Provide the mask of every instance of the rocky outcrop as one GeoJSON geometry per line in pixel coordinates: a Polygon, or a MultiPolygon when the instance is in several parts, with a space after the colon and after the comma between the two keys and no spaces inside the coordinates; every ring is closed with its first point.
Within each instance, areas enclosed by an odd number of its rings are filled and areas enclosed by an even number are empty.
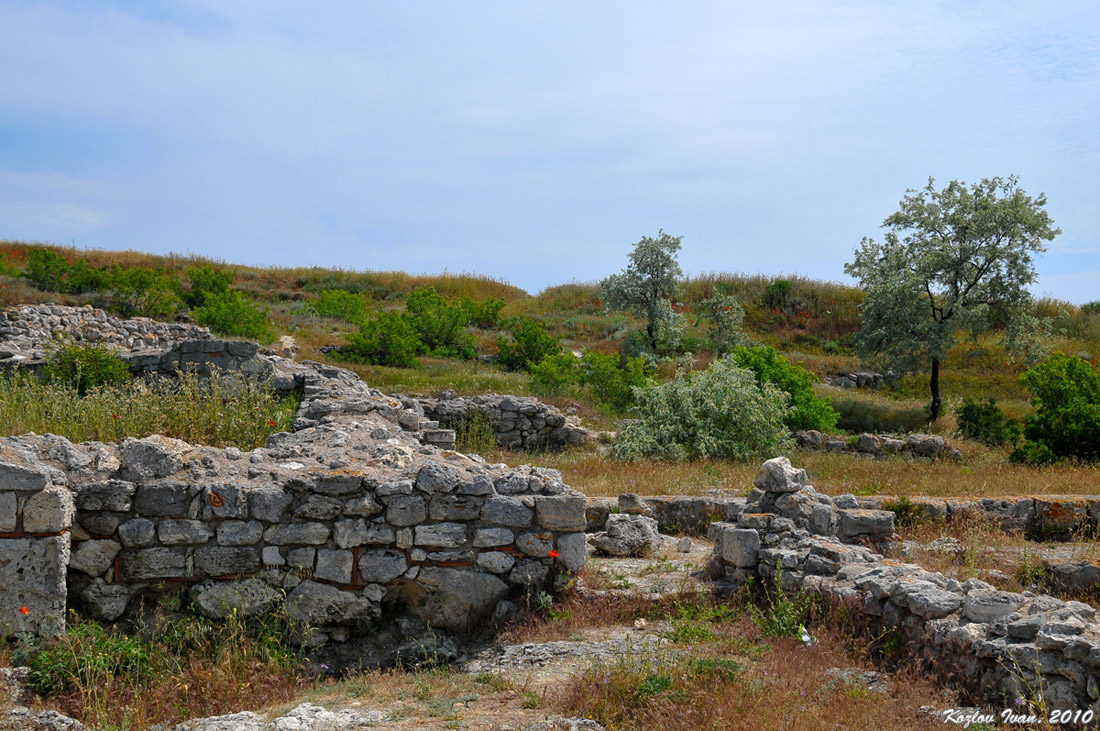
{"type": "Polygon", "coordinates": [[[894,632],[927,664],[981,688],[991,702],[1002,703],[1040,691],[1049,707],[1100,710],[1100,625],[1091,606],[1027,592],[1003,592],[980,580],[958,581],[913,565],[884,559],[877,550],[889,544],[893,513],[856,507],[854,496],[827,497],[806,486],[793,493],[786,490],[805,481],[783,458],[765,463],[744,511],[735,521],[714,523],[710,531],[715,540],[712,570],[717,577],[738,586],[752,577],[779,577],[786,588],[818,592],[863,614],[875,633],[894,632]]]}

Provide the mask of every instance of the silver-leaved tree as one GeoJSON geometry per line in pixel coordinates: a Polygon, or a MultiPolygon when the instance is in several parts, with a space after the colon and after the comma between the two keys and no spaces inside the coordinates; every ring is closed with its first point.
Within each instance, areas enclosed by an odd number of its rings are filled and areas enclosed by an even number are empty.
{"type": "Polygon", "coordinates": [[[1005,346],[1016,356],[1034,347],[1039,329],[1027,287],[1036,280],[1033,255],[1045,251],[1045,243],[1060,233],[1044,209],[1046,196],[1030,197],[1018,185],[1017,176],[988,178],[970,186],[955,180],[939,191],[931,178],[924,189],[907,191],[898,211],[883,221],[887,230],[882,243],[865,237],[844,271],[859,280],[867,295],[862,306],[863,326],[854,343],[862,358],[903,373],[930,370],[931,419],[937,419],[941,412],[940,369],[959,332],[975,333],[1003,326],[1005,346]]]}
{"type": "Polygon", "coordinates": [[[681,247],[681,237],[672,236],[661,230],[656,238],[646,236],[636,243],[629,257],[630,263],[621,273],[609,276],[600,283],[603,298],[608,309],[629,311],[646,320],[647,348],[656,353],[665,331],[676,329],[678,316],[673,310],[671,302],[676,292],[682,272],[676,257],[681,247]]]}

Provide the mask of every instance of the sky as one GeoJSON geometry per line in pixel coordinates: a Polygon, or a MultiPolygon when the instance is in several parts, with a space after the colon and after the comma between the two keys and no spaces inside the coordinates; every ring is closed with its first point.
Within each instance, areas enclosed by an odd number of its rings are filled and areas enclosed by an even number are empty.
{"type": "Polygon", "coordinates": [[[716,271],[796,275],[851,283],[842,269],[864,236],[877,236],[908,188],[1016,174],[1029,195],[1047,194],[1047,211],[1062,232],[1035,263],[1040,277],[1032,292],[1078,303],[1100,299],[1100,6],[1093,2],[934,1],[616,2],[415,2],[224,0],[53,2],[0,1],[0,238],[110,249],[192,253],[241,264],[487,274],[533,292],[559,283],[598,280],[623,268],[633,243],[660,230],[683,237],[680,263],[688,274],[716,271]]]}

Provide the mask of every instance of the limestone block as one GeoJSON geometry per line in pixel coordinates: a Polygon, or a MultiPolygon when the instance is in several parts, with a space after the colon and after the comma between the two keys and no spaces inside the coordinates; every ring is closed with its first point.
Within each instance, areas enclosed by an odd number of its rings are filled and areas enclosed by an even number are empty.
{"type": "Polygon", "coordinates": [[[586,526],[586,510],[587,502],[584,495],[571,495],[540,496],[535,499],[536,518],[538,523],[544,528],[556,531],[583,531],[586,526]]]}
{"type": "Polygon", "coordinates": [[[516,541],[516,547],[524,553],[537,558],[549,557],[549,551],[553,549],[553,532],[526,532],[517,536],[516,541]]]}
{"type": "Polygon", "coordinates": [[[584,533],[578,532],[559,536],[557,540],[557,549],[559,553],[557,561],[568,570],[574,572],[578,571],[583,567],[586,557],[586,538],[584,533]]]}
{"type": "Polygon", "coordinates": [[[378,496],[382,498],[398,495],[411,495],[413,491],[413,480],[397,480],[383,483],[378,486],[375,491],[378,496]]]}
{"type": "Polygon", "coordinates": [[[512,543],[515,539],[514,533],[510,530],[505,528],[482,528],[476,530],[473,541],[474,547],[492,547],[508,545],[512,543]]]}
{"type": "Polygon", "coordinates": [[[195,571],[198,575],[211,576],[226,576],[253,573],[261,568],[259,548],[239,547],[228,547],[216,546],[195,549],[194,558],[195,571]]]}
{"type": "Polygon", "coordinates": [[[142,439],[126,438],[120,446],[120,455],[123,468],[134,480],[146,480],[154,478],[164,478],[185,468],[185,464],[181,455],[191,449],[190,445],[182,441],[158,435],[153,435],[142,439]]]}
{"type": "Polygon", "coordinates": [[[755,566],[757,562],[758,553],[761,543],[758,531],[746,528],[738,528],[728,524],[718,524],[723,526],[720,533],[720,541],[721,551],[719,555],[722,560],[736,567],[747,568],[755,566]]]}
{"type": "Polygon", "coordinates": [[[0,539],[0,586],[3,590],[4,605],[0,613],[0,636],[8,636],[25,631],[40,634],[52,635],[62,631],[65,623],[66,601],[66,577],[70,554],[70,540],[68,534],[40,538],[0,539]]]}
{"type": "Polygon", "coordinates": [[[478,474],[471,480],[461,483],[457,489],[458,494],[465,495],[488,495],[494,492],[494,486],[492,481],[486,474],[478,474]]]}
{"type": "Polygon", "coordinates": [[[281,487],[270,486],[253,489],[248,492],[249,497],[250,511],[253,518],[270,523],[278,523],[282,521],[288,508],[293,500],[293,495],[287,490],[281,487]]]}
{"type": "Polygon", "coordinates": [[[1000,617],[1011,614],[1023,604],[1024,597],[1019,594],[994,590],[978,589],[968,593],[963,603],[963,615],[975,622],[988,623],[1000,617]]]}
{"type": "Polygon", "coordinates": [[[843,538],[853,538],[862,536],[888,538],[893,535],[895,515],[892,511],[854,509],[840,509],[839,532],[843,538]]]}
{"type": "Polygon", "coordinates": [[[75,514],[75,505],[72,494],[67,488],[51,486],[29,496],[23,507],[23,527],[25,532],[34,534],[39,533],[57,533],[71,528],[75,514]]]}
{"type": "Polygon", "coordinates": [[[368,496],[347,500],[343,508],[343,514],[348,516],[369,517],[376,515],[382,512],[383,506],[368,496]]]}
{"type": "Polygon", "coordinates": [[[447,521],[452,520],[469,520],[478,518],[481,512],[482,500],[474,496],[451,494],[433,496],[429,502],[429,516],[431,520],[447,521]]]}
{"type": "Polygon", "coordinates": [[[209,581],[194,585],[190,591],[190,598],[200,614],[211,619],[223,619],[235,611],[242,616],[253,616],[269,610],[278,604],[282,596],[281,592],[258,579],[249,578],[235,581],[209,581]]]}
{"type": "Polygon", "coordinates": [[[415,485],[418,490],[432,494],[452,492],[462,481],[462,475],[456,468],[438,462],[428,462],[423,465],[418,473],[415,485]]]}
{"type": "Polygon", "coordinates": [[[396,536],[393,528],[383,523],[370,522],[360,519],[343,519],[335,522],[333,535],[336,545],[341,548],[350,548],[355,546],[371,544],[381,545],[393,543],[396,536]]]}
{"type": "Polygon", "coordinates": [[[462,523],[447,522],[415,526],[415,532],[414,545],[423,546],[449,548],[457,548],[465,544],[467,536],[467,526],[462,523]]]}
{"type": "Polygon", "coordinates": [[[166,546],[177,545],[190,545],[204,543],[214,535],[214,531],[204,522],[197,520],[175,519],[160,520],[157,530],[158,536],[161,543],[166,546]]]}
{"type": "Polygon", "coordinates": [[[944,452],[945,445],[945,441],[943,437],[937,435],[917,434],[910,434],[904,439],[912,453],[917,456],[930,457],[937,457],[944,452]]]}
{"type": "Polygon", "coordinates": [[[14,532],[17,527],[17,494],[14,492],[0,492],[0,532],[14,532]]]}
{"type": "Polygon", "coordinates": [[[765,461],[754,480],[755,486],[768,492],[782,493],[799,491],[807,486],[807,477],[804,469],[794,469],[787,457],[778,457],[765,461]]]}
{"type": "Polygon", "coordinates": [[[509,572],[515,564],[515,558],[509,554],[498,551],[487,551],[479,554],[477,558],[477,564],[489,571],[496,574],[503,574],[509,572]]]}
{"type": "Polygon", "coordinates": [[[81,511],[78,515],[78,525],[91,535],[102,536],[109,536],[114,534],[120,522],[120,514],[111,512],[87,512],[81,511]]]}
{"type": "Polygon", "coordinates": [[[261,551],[261,559],[264,566],[275,567],[286,565],[286,560],[283,556],[279,548],[274,546],[264,546],[261,551]]]}
{"type": "Polygon", "coordinates": [[[351,551],[345,550],[318,549],[316,564],[314,571],[314,578],[345,584],[351,583],[353,569],[353,555],[351,551]]]}
{"type": "Polygon", "coordinates": [[[362,552],[359,557],[359,573],[361,580],[367,583],[373,583],[384,584],[399,577],[406,572],[408,566],[404,552],[390,549],[370,550],[362,552]]]}
{"type": "Polygon", "coordinates": [[[174,481],[163,481],[139,485],[136,491],[133,506],[137,513],[147,516],[185,516],[189,514],[191,504],[192,490],[190,486],[182,482],[174,481]]]}
{"type": "Polygon", "coordinates": [[[354,473],[348,474],[338,472],[331,474],[317,477],[311,488],[318,493],[335,496],[346,496],[362,491],[362,476],[354,473]]]}
{"type": "Polygon", "coordinates": [[[481,518],[485,523],[510,527],[525,527],[530,525],[535,513],[518,498],[502,496],[492,496],[486,500],[481,513],[481,518]]]}
{"type": "Polygon", "coordinates": [[[6,462],[0,462],[0,490],[21,491],[35,491],[44,489],[50,482],[49,475],[44,466],[36,465],[32,467],[6,462]]]}
{"type": "Polygon", "coordinates": [[[121,549],[121,545],[117,541],[92,539],[80,542],[72,551],[69,563],[69,568],[81,571],[92,576],[100,576],[106,573],[112,566],[115,558],[121,549]]]}
{"type": "Polygon", "coordinates": [[[203,509],[202,514],[205,519],[220,518],[248,518],[248,497],[244,490],[237,486],[228,484],[207,485],[203,491],[203,509]]]}
{"type": "Polygon", "coordinates": [[[335,498],[319,495],[310,495],[294,512],[294,517],[318,520],[329,520],[335,518],[343,509],[344,501],[335,498]]]}
{"type": "Polygon", "coordinates": [[[108,583],[97,577],[86,587],[79,594],[80,599],[89,615],[94,619],[105,621],[114,621],[123,615],[126,609],[132,592],[130,587],[124,584],[108,583]]]}
{"type": "Polygon", "coordinates": [[[507,585],[494,575],[483,572],[441,567],[422,567],[416,579],[409,588],[405,596],[409,609],[434,627],[454,631],[468,630],[475,622],[488,615],[507,591],[507,585]]]}
{"type": "Polygon", "coordinates": [[[258,521],[225,520],[217,526],[217,544],[223,546],[244,546],[254,544],[261,540],[263,533],[263,525],[258,521]]]}
{"type": "Polygon", "coordinates": [[[597,534],[591,539],[596,550],[607,555],[644,557],[654,554],[660,547],[660,537],[656,520],[642,515],[611,514],[608,518],[605,532],[597,534]]]}
{"type": "Polygon", "coordinates": [[[178,578],[188,575],[187,548],[171,548],[155,547],[125,550],[121,554],[121,570],[124,579],[135,580],[178,578]]]}
{"type": "Polygon", "coordinates": [[[529,587],[542,586],[546,581],[549,574],[549,568],[541,561],[530,559],[521,559],[508,575],[509,583],[520,586],[529,587]]]}
{"type": "Polygon", "coordinates": [[[313,627],[323,627],[329,625],[354,624],[362,620],[372,619],[380,615],[380,604],[356,592],[342,590],[333,586],[305,580],[291,591],[286,600],[287,612],[291,619],[301,622],[313,627]]]}
{"type": "Polygon", "coordinates": [[[121,543],[128,548],[142,547],[151,545],[155,537],[156,527],[153,521],[146,518],[136,518],[125,522],[118,526],[118,533],[121,543]]]}
{"type": "MultiPolygon", "coordinates": [[[[511,471],[502,476],[495,481],[496,491],[502,495],[512,495],[527,492],[529,487],[529,477],[526,473],[519,471],[511,471]]],[[[499,435],[498,440],[502,445],[506,446],[506,435],[499,435]]],[[[522,439],[517,432],[512,432],[517,435],[517,440],[521,441],[522,439]]]]}
{"type": "Polygon", "coordinates": [[[324,524],[315,522],[304,522],[269,526],[264,534],[264,542],[275,545],[320,545],[325,543],[328,539],[331,530],[324,524]]]}
{"type": "Polygon", "coordinates": [[[302,547],[304,548],[291,549],[287,554],[286,562],[290,567],[306,569],[312,571],[315,565],[316,557],[316,549],[312,547],[302,547]]]}
{"type": "Polygon", "coordinates": [[[906,592],[907,606],[911,612],[926,619],[935,619],[946,616],[958,610],[962,603],[963,597],[955,593],[938,588],[932,585],[920,585],[917,581],[906,592]]]}
{"type": "Polygon", "coordinates": [[[396,495],[389,500],[386,512],[386,522],[396,527],[412,526],[427,519],[427,507],[423,498],[419,496],[396,495]]]}
{"type": "Polygon", "coordinates": [[[134,483],[120,480],[111,480],[104,482],[88,483],[74,487],[74,495],[76,506],[80,511],[108,511],[125,512],[131,509],[136,487],[134,483]]]}

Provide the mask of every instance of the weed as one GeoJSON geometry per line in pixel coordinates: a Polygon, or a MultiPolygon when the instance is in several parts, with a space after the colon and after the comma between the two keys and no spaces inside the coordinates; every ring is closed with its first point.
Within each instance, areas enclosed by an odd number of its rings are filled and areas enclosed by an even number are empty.
{"type": "Polygon", "coordinates": [[[99,344],[77,344],[71,339],[56,336],[48,348],[44,373],[47,380],[73,388],[80,396],[84,396],[91,390],[103,386],[121,383],[129,379],[130,375],[128,366],[116,352],[105,345],[99,344]]]}
{"type": "Polygon", "coordinates": [[[813,600],[811,595],[799,592],[791,596],[784,590],[782,582],[782,568],[777,560],[771,587],[765,587],[758,581],[750,581],[749,589],[760,591],[764,594],[764,608],[753,603],[749,603],[749,611],[754,623],[766,636],[785,637],[798,637],[802,627],[807,620],[813,600]]]}
{"type": "Polygon", "coordinates": [[[464,416],[462,421],[456,430],[456,449],[463,453],[484,454],[497,447],[497,438],[496,431],[486,416],[479,411],[468,411],[464,416]]]}

